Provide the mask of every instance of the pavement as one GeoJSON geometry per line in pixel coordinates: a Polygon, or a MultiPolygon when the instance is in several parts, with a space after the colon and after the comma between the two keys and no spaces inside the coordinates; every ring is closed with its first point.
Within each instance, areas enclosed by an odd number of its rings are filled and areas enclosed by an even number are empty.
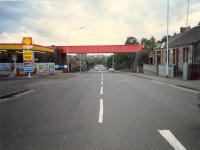
{"type": "Polygon", "coordinates": [[[26,76],[15,77],[13,78],[7,77],[1,78],[0,91],[0,101],[1,103],[1,98],[10,96],[11,95],[29,90],[31,89],[38,88],[52,84],[55,82],[59,82],[60,80],[64,80],[68,78],[70,78],[76,75],[77,74],[67,73],[63,73],[60,71],[56,71],[55,73],[51,75],[41,76],[34,75],[30,78],[29,78],[26,76]]]}
{"type": "Polygon", "coordinates": [[[147,79],[157,81],[162,83],[160,84],[164,83],[162,84],[170,84],[172,85],[181,87],[193,90],[200,91],[200,80],[184,80],[180,78],[169,78],[157,76],[150,75],[146,75],[141,73],[123,72],[120,73],[123,73],[131,75],[138,77],[147,79]]]}
{"type": "MultiPolygon", "coordinates": [[[[147,79],[120,73],[91,73],[77,74],[71,78],[61,80],[49,86],[43,86],[44,82],[36,82],[43,87],[31,89],[32,91],[28,93],[5,99],[0,105],[0,127],[0,149],[5,150],[67,150],[139,150],[200,150],[200,110],[196,105],[199,93],[192,91],[157,83],[152,80],[147,79]]],[[[31,80],[35,82],[38,80],[31,80]]]]}

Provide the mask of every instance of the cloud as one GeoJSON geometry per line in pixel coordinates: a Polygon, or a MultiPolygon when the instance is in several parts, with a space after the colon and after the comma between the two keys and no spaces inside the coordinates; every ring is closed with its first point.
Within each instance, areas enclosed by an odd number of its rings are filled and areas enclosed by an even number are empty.
{"type": "MultiPolygon", "coordinates": [[[[154,0],[117,0],[95,0],[91,1],[87,0],[77,0],[73,1],[42,1],[20,2],[0,2],[0,42],[15,42],[25,36],[32,36],[35,43],[47,45],[66,45],[67,35],[67,31],[72,28],[77,27],[85,26],[86,28],[82,30],[74,30],[69,32],[69,45],[83,45],[106,44],[123,44],[127,37],[128,36],[134,36],[140,40],[142,37],[146,37],[150,38],[152,36],[159,40],[162,36],[166,34],[166,1],[154,0]]],[[[170,34],[178,32],[180,27],[185,25],[186,12],[187,6],[187,0],[178,0],[176,1],[170,1],[170,34]]],[[[195,26],[200,20],[200,10],[199,12],[200,2],[197,0],[190,0],[190,5],[189,26],[195,26]]]]}

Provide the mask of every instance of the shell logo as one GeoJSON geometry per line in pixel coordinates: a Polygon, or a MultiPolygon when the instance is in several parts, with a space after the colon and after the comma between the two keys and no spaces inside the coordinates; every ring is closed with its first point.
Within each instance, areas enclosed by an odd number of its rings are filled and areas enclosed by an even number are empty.
{"type": "Polygon", "coordinates": [[[23,40],[23,45],[32,45],[32,37],[24,37],[23,40]]]}

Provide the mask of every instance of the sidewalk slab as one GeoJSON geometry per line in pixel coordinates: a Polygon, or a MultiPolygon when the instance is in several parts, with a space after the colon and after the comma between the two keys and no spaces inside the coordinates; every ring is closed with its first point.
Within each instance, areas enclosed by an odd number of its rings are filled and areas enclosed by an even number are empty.
{"type": "Polygon", "coordinates": [[[200,91],[200,80],[185,80],[178,78],[169,78],[157,76],[150,75],[146,75],[141,73],[123,72],[121,73],[123,73],[139,77],[151,80],[162,82],[166,84],[170,84],[172,85],[179,86],[181,87],[190,89],[200,91]]]}
{"type": "Polygon", "coordinates": [[[18,77],[5,79],[0,81],[0,97],[3,97],[8,95],[12,95],[13,93],[17,93],[19,92],[28,90],[36,88],[50,84],[59,80],[67,79],[72,77],[76,75],[75,74],[69,73],[64,73],[58,72],[53,75],[45,76],[40,77],[40,76],[30,78],[26,77],[18,77]]]}

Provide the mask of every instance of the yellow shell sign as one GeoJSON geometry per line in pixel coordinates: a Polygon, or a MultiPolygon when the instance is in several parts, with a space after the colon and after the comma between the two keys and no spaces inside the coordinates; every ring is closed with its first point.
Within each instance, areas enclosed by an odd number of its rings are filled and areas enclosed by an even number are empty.
{"type": "Polygon", "coordinates": [[[33,52],[28,50],[24,50],[23,53],[23,58],[25,62],[27,60],[32,61],[33,57],[33,52]]]}
{"type": "Polygon", "coordinates": [[[23,40],[23,45],[32,45],[32,38],[30,37],[24,37],[23,40]]]}

